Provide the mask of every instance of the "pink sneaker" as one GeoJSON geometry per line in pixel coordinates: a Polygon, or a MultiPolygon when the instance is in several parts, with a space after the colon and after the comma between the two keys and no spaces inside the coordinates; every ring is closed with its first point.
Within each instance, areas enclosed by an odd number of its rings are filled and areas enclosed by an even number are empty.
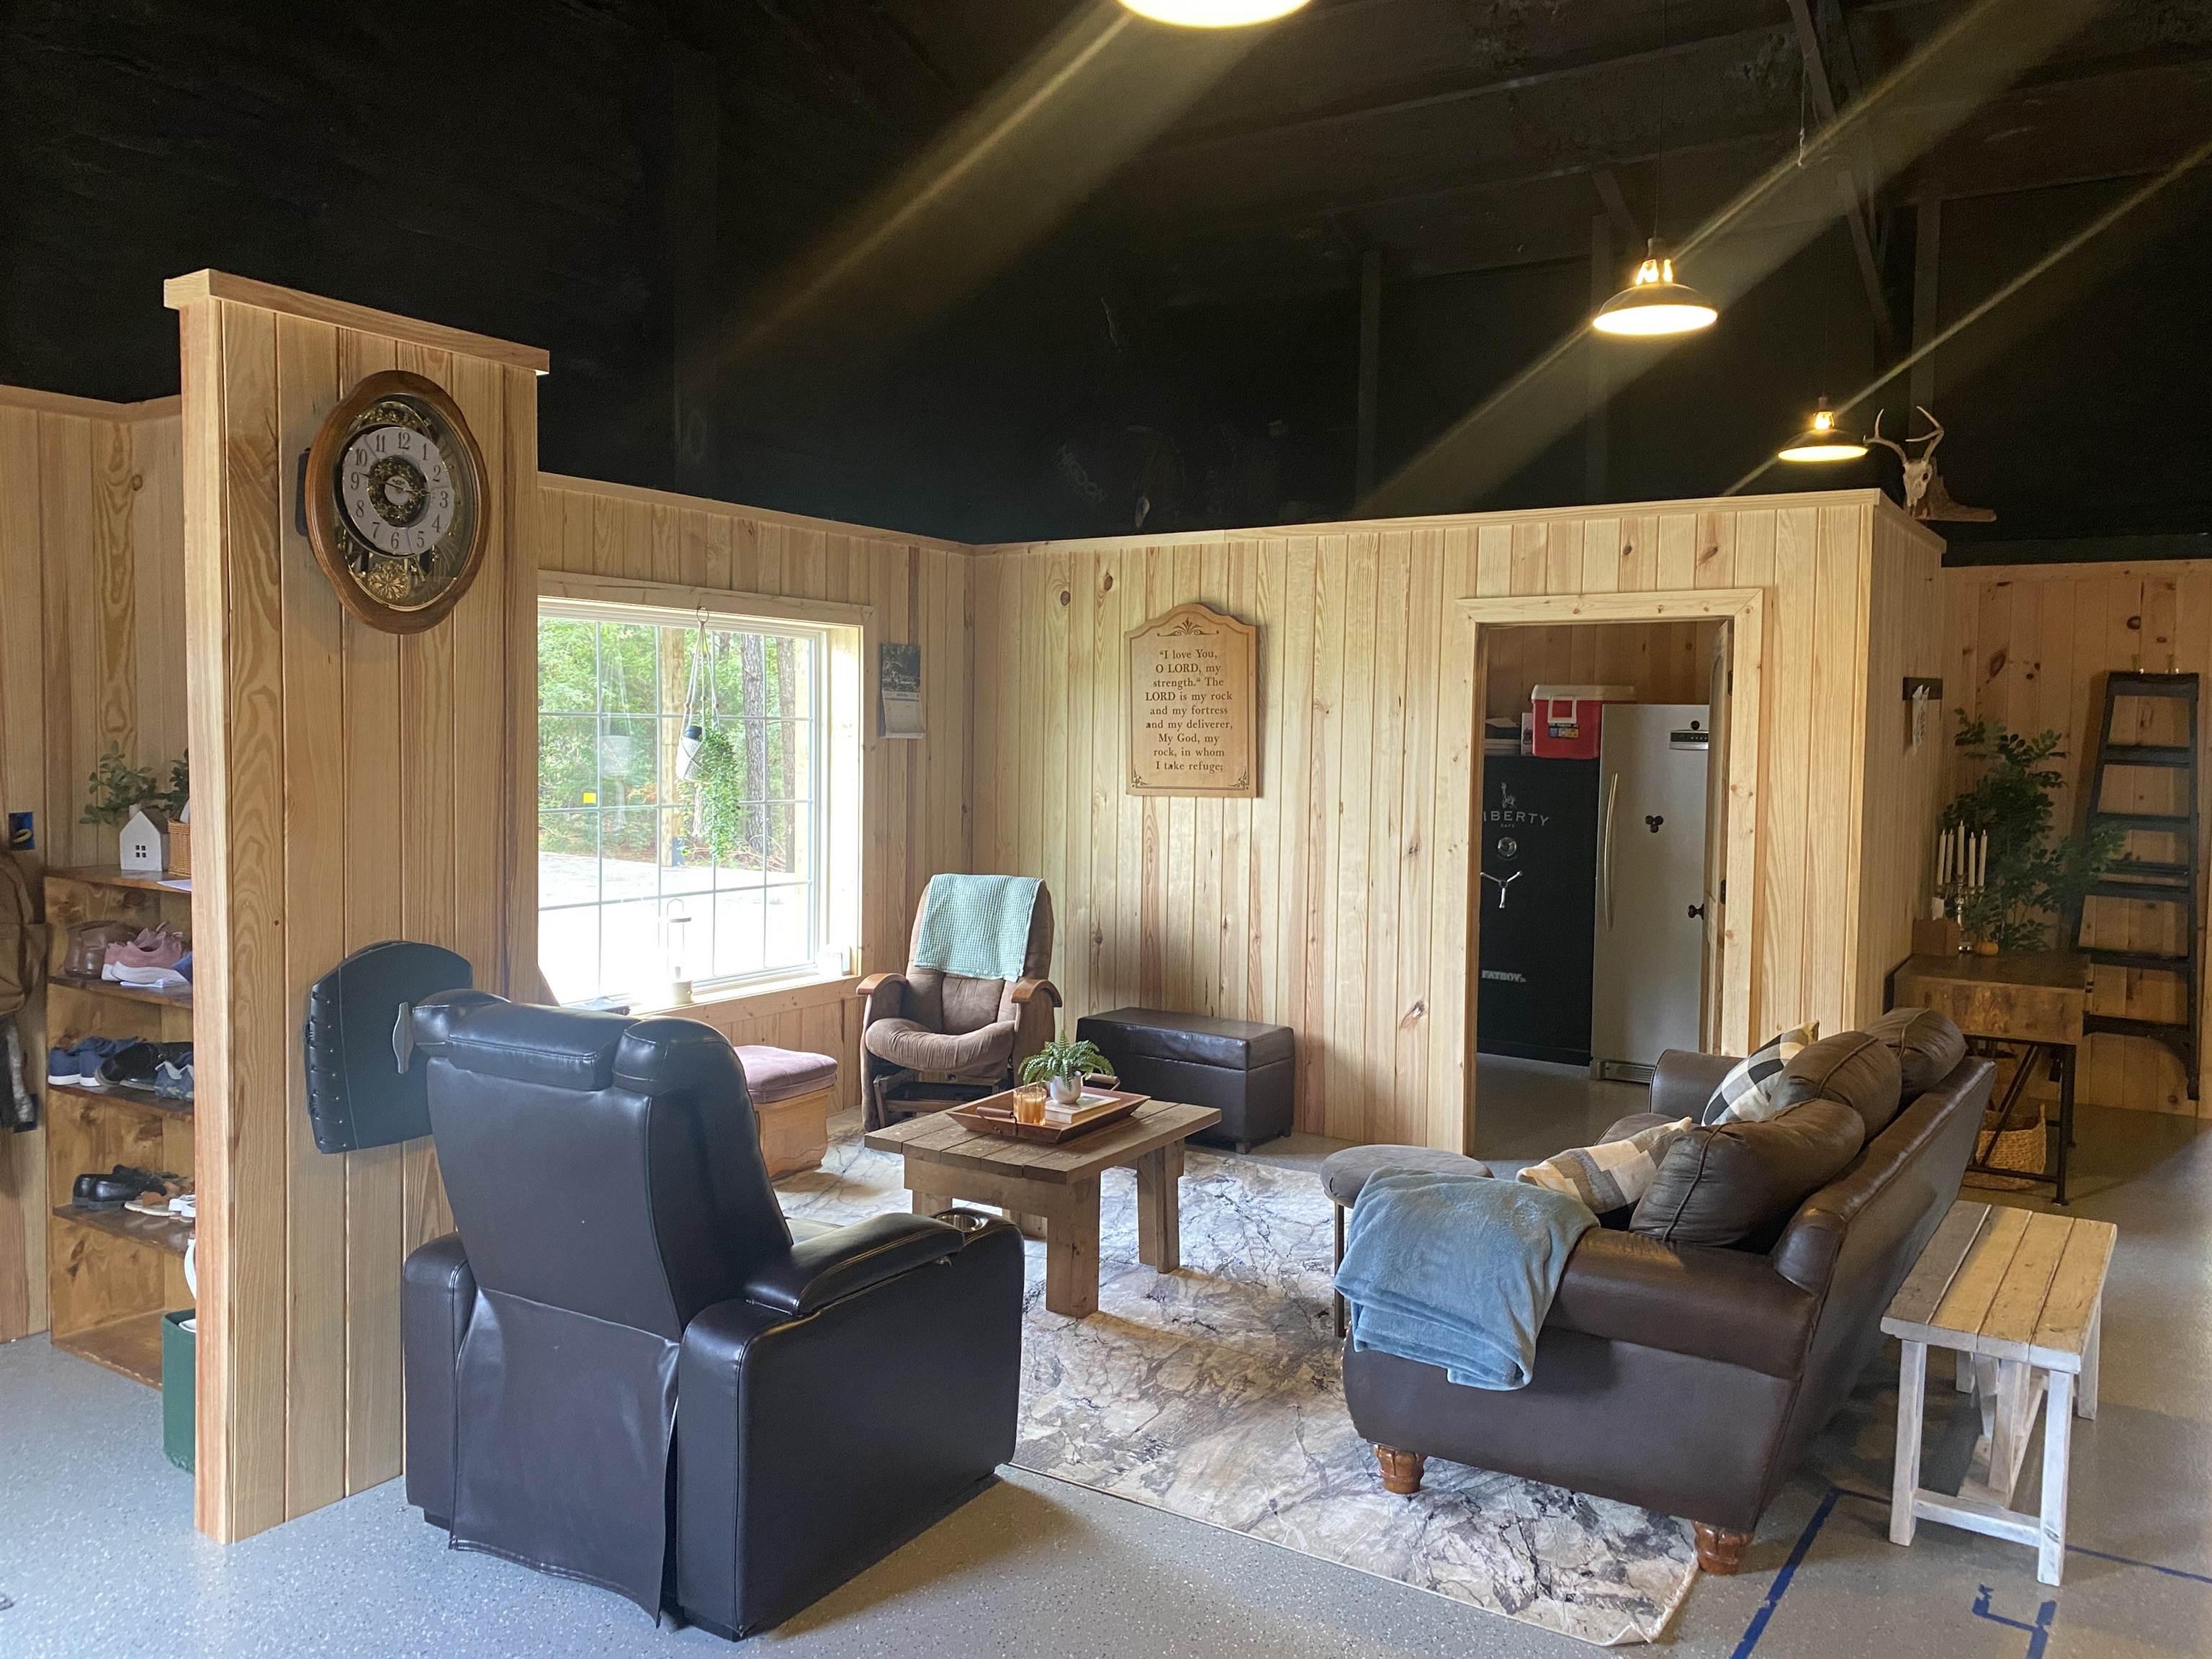
{"type": "Polygon", "coordinates": [[[143,930],[135,939],[110,945],[106,949],[103,976],[113,977],[105,970],[119,968],[172,969],[191,947],[183,936],[165,926],[160,925],[143,930]]]}

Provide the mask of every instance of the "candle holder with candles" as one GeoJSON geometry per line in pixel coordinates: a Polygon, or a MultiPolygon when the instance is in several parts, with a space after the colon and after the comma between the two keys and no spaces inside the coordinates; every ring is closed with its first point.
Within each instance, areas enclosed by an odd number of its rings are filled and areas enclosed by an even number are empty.
{"type": "Polygon", "coordinates": [[[2044,949],[2076,938],[2085,899],[2104,873],[2123,857],[2124,832],[2106,825],[2081,838],[2055,835],[2053,797],[2065,779],[2050,762],[2064,758],[2059,734],[2051,730],[2027,738],[1993,721],[1969,720],[1962,712],[1955,741],[1972,782],[1942,811],[1937,852],[1937,891],[1961,927],[1962,946],[1983,954],[2044,949]]]}

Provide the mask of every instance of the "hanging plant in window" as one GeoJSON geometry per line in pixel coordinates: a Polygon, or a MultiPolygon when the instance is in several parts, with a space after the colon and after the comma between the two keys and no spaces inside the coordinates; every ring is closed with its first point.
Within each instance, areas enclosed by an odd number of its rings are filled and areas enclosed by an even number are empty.
{"type": "Polygon", "coordinates": [[[709,723],[702,730],[689,781],[693,790],[695,832],[701,845],[712,852],[717,863],[731,863],[738,851],[750,846],[750,815],[744,769],[738,750],[727,730],[719,723],[709,723]]]}
{"type": "Polygon", "coordinates": [[[2053,922],[2061,944],[2076,936],[2085,899],[2101,876],[2123,860],[2124,831],[2105,825],[2087,837],[2054,836],[2052,795],[2063,781],[2061,772],[2045,763],[2063,757],[2059,733],[2048,730],[2032,738],[2013,732],[1999,722],[1968,720],[1962,710],[1954,744],[1979,769],[1972,784],[1944,808],[1942,827],[1989,836],[1986,875],[1982,885],[1961,894],[1960,920],[1966,937],[2014,951],[2051,947],[2053,922]]]}

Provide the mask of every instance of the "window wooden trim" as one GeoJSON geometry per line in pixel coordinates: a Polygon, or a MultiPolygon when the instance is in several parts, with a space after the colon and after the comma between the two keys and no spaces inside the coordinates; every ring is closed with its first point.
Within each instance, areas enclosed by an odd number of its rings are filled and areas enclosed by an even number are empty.
{"type": "Polygon", "coordinates": [[[623,607],[641,622],[690,623],[702,612],[710,617],[787,621],[836,628],[858,628],[872,634],[873,605],[564,572],[540,571],[538,597],[623,607]]]}

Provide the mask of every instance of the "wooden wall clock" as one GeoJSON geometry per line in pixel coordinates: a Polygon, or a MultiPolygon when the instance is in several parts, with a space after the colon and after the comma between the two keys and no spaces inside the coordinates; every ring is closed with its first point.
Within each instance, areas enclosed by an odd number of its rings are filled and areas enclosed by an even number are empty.
{"type": "Polygon", "coordinates": [[[482,502],[487,475],[481,452],[459,407],[443,389],[422,375],[392,370],[365,377],[325,418],[305,459],[302,487],[307,535],[318,561],[349,611],[381,631],[408,635],[430,629],[452,611],[477,575],[486,550],[488,520],[482,502]]]}

